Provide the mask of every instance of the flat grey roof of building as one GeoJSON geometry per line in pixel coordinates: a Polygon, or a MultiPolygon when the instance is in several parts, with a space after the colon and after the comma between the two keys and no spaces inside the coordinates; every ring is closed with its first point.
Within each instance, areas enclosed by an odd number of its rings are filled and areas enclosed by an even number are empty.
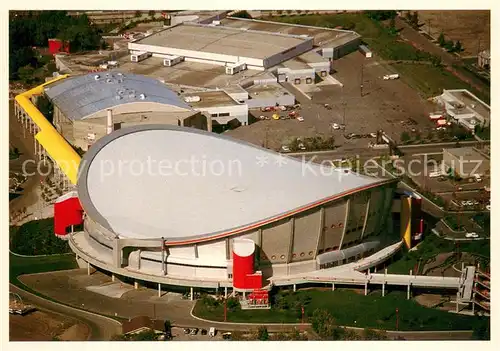
{"type": "Polygon", "coordinates": [[[311,38],[303,38],[286,35],[280,35],[259,31],[248,31],[237,28],[233,28],[221,26],[213,26],[190,23],[184,23],[163,30],[134,42],[135,44],[139,44],[211,53],[262,59],[272,56],[290,48],[292,48],[311,38]]]}
{"type": "Polygon", "coordinates": [[[466,107],[487,119],[490,119],[491,109],[490,111],[490,106],[471,93],[465,89],[457,89],[453,90],[445,90],[449,93],[458,101],[462,102],[466,107]]]}
{"type": "Polygon", "coordinates": [[[327,44],[331,47],[340,46],[350,41],[361,37],[359,34],[353,31],[342,30],[327,28],[299,25],[277,22],[244,19],[231,17],[221,20],[221,25],[236,28],[244,28],[252,30],[256,30],[280,33],[284,34],[309,36],[314,38],[314,44],[318,46],[323,46],[327,44]]]}
{"type": "Polygon", "coordinates": [[[292,95],[291,93],[278,83],[272,84],[256,84],[251,86],[247,88],[250,98],[254,99],[273,98],[285,95],[292,95]]]}
{"type": "Polygon", "coordinates": [[[458,158],[460,158],[465,161],[475,161],[484,160],[487,158],[472,147],[463,147],[461,148],[456,148],[444,149],[445,151],[458,158]]]}
{"type": "Polygon", "coordinates": [[[100,72],[67,78],[50,85],[45,89],[45,93],[67,118],[74,120],[80,120],[102,110],[123,104],[134,103],[153,103],[166,104],[181,109],[191,109],[187,104],[161,82],[149,77],[115,71],[110,72],[100,72]],[[144,99],[141,99],[141,94],[144,94],[144,99]]]}
{"type": "Polygon", "coordinates": [[[220,90],[218,91],[212,91],[196,92],[192,93],[182,94],[182,98],[200,96],[200,102],[187,102],[191,107],[196,108],[224,106],[233,106],[239,104],[229,96],[226,92],[220,90]]]}
{"type": "Polygon", "coordinates": [[[124,128],[98,140],[82,159],[77,187],[80,201],[87,215],[121,237],[144,239],[164,237],[173,244],[184,244],[223,237],[250,230],[362,190],[381,185],[394,180],[382,180],[312,163],[305,164],[298,160],[228,137],[191,128],[163,125],[144,125],[124,128]]]}

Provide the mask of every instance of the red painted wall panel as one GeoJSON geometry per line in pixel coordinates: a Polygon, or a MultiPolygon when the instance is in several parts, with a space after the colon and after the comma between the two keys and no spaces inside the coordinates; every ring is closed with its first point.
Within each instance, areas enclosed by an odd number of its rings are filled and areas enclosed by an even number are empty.
{"type": "Polygon", "coordinates": [[[70,197],[64,200],[59,201],[54,204],[54,231],[57,236],[66,236],[66,228],[72,225],[78,225],[83,223],[83,210],[79,201],[78,197],[70,197]]]}
{"type": "Polygon", "coordinates": [[[49,51],[52,55],[62,52],[70,53],[69,47],[70,49],[68,41],[63,43],[61,40],[57,39],[50,39],[48,41],[49,51]]]}
{"type": "Polygon", "coordinates": [[[242,257],[233,252],[233,287],[240,289],[258,289],[262,288],[262,273],[255,273],[254,268],[254,253],[246,257],[242,257]]]}

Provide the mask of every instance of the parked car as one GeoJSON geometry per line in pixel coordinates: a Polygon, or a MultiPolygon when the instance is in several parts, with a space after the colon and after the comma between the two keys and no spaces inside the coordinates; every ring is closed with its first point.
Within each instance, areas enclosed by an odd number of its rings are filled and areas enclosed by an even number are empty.
{"type": "Polygon", "coordinates": [[[266,118],[266,116],[262,115],[258,118],[261,120],[265,120],[266,118]]]}
{"type": "Polygon", "coordinates": [[[208,335],[210,336],[208,337],[215,337],[217,332],[217,329],[214,327],[210,327],[208,335]]]}
{"type": "Polygon", "coordinates": [[[288,113],[288,116],[291,117],[295,117],[297,113],[295,112],[297,111],[292,111],[288,113]]]}
{"type": "Polygon", "coordinates": [[[370,137],[375,138],[377,137],[377,133],[370,133],[370,135],[369,133],[370,137]]]}
{"type": "Polygon", "coordinates": [[[183,330],[184,334],[190,334],[191,330],[188,328],[184,328],[183,330]]]}
{"type": "Polygon", "coordinates": [[[336,123],[334,123],[331,125],[334,130],[339,130],[340,129],[340,125],[336,123]]]}
{"type": "Polygon", "coordinates": [[[299,143],[298,146],[299,150],[306,150],[306,146],[302,143],[299,143]]]}
{"type": "Polygon", "coordinates": [[[486,210],[490,211],[491,210],[491,206],[490,205],[486,205],[486,208],[485,206],[486,210]]]}
{"type": "Polygon", "coordinates": [[[477,238],[480,236],[476,233],[474,232],[470,232],[465,235],[467,239],[468,238],[477,238]]]}
{"type": "Polygon", "coordinates": [[[197,328],[193,328],[192,330],[191,328],[190,335],[195,335],[197,334],[199,329],[197,328]]]}
{"type": "Polygon", "coordinates": [[[290,146],[284,145],[281,147],[281,152],[285,152],[283,153],[289,152],[291,151],[289,147],[290,146]]]}
{"type": "Polygon", "coordinates": [[[303,122],[304,120],[304,118],[300,116],[299,115],[296,119],[300,122],[303,122]]]}
{"type": "Polygon", "coordinates": [[[222,336],[224,340],[230,340],[231,338],[231,334],[232,336],[231,332],[225,332],[227,333],[223,333],[222,336]]]}
{"type": "Polygon", "coordinates": [[[206,329],[202,329],[201,331],[201,335],[207,335],[208,331],[206,329]]]}

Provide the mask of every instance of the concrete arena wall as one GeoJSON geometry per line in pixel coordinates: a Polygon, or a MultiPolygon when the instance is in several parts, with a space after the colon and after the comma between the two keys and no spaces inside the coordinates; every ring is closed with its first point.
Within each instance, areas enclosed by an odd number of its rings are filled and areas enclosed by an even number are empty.
{"type": "Polygon", "coordinates": [[[313,48],[313,39],[308,39],[310,40],[306,40],[293,48],[292,50],[288,49],[284,51],[269,57],[263,61],[263,66],[266,68],[272,67],[282,62],[290,59],[308,51],[313,48]]]}
{"type": "MultiPolygon", "coordinates": [[[[365,237],[381,235],[385,221],[381,220],[386,217],[391,208],[392,196],[395,184],[391,183],[384,186],[360,192],[274,223],[238,236],[251,239],[257,244],[256,261],[257,269],[262,270],[265,278],[307,272],[317,269],[315,261],[317,255],[325,252],[344,249],[358,244],[366,233],[365,237]],[[356,228],[363,222],[363,230],[356,229],[347,234],[348,229],[356,228]],[[369,206],[370,201],[383,206],[369,206]]],[[[168,247],[166,258],[167,277],[174,279],[200,279],[227,280],[232,252],[233,241],[236,236],[202,244],[168,247]]],[[[136,248],[129,254],[124,249],[123,258],[124,268],[134,270],[139,273],[153,275],[162,275],[160,248],[155,252],[147,251],[152,249],[141,249],[140,258],[136,248]]],[[[112,251],[109,247],[110,239],[96,240],[101,235],[97,227],[86,224],[85,230],[92,230],[92,238],[87,234],[95,258],[106,264],[112,264],[112,251]]]]}

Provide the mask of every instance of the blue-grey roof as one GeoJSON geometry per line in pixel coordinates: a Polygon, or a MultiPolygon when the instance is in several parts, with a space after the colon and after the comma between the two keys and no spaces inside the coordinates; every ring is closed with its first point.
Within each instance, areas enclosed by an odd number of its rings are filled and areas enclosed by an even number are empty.
{"type": "Polygon", "coordinates": [[[67,118],[74,120],[84,119],[88,116],[102,110],[123,104],[135,102],[145,102],[166,104],[185,109],[192,109],[180,97],[158,80],[144,76],[113,71],[98,72],[80,76],[71,77],[50,85],[45,89],[45,93],[67,118]]]}

